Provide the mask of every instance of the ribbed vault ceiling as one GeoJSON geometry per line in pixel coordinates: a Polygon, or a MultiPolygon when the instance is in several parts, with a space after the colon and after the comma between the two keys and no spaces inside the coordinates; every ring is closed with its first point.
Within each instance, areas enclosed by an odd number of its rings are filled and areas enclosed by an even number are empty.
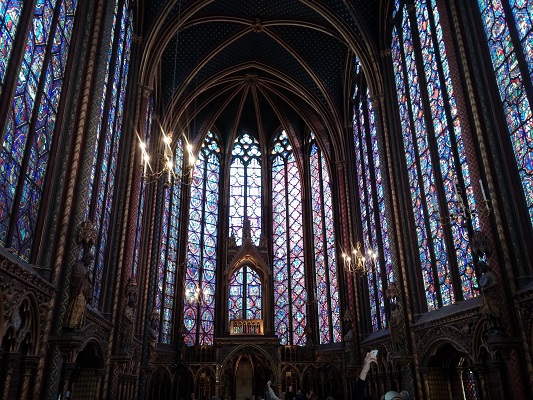
{"type": "Polygon", "coordinates": [[[327,141],[335,141],[334,135],[345,127],[349,116],[349,84],[351,64],[355,52],[365,65],[372,65],[377,36],[378,0],[199,0],[153,0],[142,3],[143,58],[140,82],[155,89],[157,112],[171,130],[185,130],[193,141],[198,142],[208,129],[215,127],[229,146],[235,136],[245,131],[266,139],[261,142],[266,144],[275,130],[281,127],[288,130],[296,144],[302,140],[301,135],[303,126],[308,125],[327,141]]]}

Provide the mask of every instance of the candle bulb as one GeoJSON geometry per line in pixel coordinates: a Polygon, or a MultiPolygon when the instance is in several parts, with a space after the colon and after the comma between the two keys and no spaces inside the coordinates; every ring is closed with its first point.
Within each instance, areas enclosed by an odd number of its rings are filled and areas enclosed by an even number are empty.
{"type": "Polygon", "coordinates": [[[486,195],[483,184],[482,180],[480,178],[479,182],[482,194],[483,199],[486,203],[488,201],[486,195]]]}

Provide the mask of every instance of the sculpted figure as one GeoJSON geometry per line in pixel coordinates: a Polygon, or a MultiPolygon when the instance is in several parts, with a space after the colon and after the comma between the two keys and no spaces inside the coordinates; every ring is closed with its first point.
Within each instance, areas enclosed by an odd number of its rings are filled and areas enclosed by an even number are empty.
{"type": "Polygon", "coordinates": [[[83,324],[86,309],[86,305],[92,301],[92,297],[93,289],[89,275],[88,267],[94,258],[94,255],[90,252],[86,252],[82,257],[82,259],[76,262],[72,269],[70,301],[67,320],[65,326],[72,329],[80,329],[83,324]]]}
{"type": "Polygon", "coordinates": [[[120,352],[123,354],[128,354],[131,345],[133,340],[133,331],[135,311],[136,301],[136,284],[131,278],[128,283],[128,295],[127,302],[124,308],[123,316],[121,324],[120,332],[121,336],[121,347],[120,352]]]}

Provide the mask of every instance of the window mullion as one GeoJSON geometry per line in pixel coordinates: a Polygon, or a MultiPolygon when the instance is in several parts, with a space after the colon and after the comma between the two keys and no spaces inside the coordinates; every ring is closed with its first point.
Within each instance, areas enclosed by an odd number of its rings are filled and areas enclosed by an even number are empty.
{"type": "Polygon", "coordinates": [[[530,75],[528,64],[524,56],[524,49],[516,28],[515,14],[513,12],[508,0],[500,0],[506,16],[506,22],[514,49],[515,56],[523,79],[521,82],[524,86],[530,105],[533,106],[533,82],[530,78],[531,74],[530,75]]]}
{"type": "MultiPolygon", "coordinates": [[[[441,54],[438,42],[437,31],[435,23],[434,11],[429,0],[426,2],[431,30],[433,48],[435,56],[434,58],[437,66],[438,74],[443,102],[443,106],[447,120],[447,126],[455,167],[455,178],[457,183],[460,187],[463,194],[462,199],[467,200],[465,204],[468,208],[468,199],[466,196],[466,186],[462,169],[462,164],[459,153],[454,122],[450,107],[450,98],[448,94],[444,73],[442,58],[447,56],[441,54]]],[[[459,275],[459,262],[456,251],[451,251],[456,247],[453,239],[453,235],[450,228],[449,234],[452,239],[451,247],[449,244],[448,258],[450,265],[450,271],[452,278],[454,296],[456,300],[464,300],[461,279],[459,275]]],[[[471,236],[473,231],[472,218],[466,218],[467,230],[471,236]]],[[[444,18],[441,14],[440,18],[444,18]]]]}
{"type": "Polygon", "coordinates": [[[322,232],[322,238],[324,254],[324,268],[326,284],[327,301],[329,313],[328,317],[329,323],[329,340],[333,342],[333,325],[332,312],[330,278],[329,267],[330,261],[328,257],[328,250],[326,234],[326,220],[325,209],[324,188],[323,165],[324,162],[322,152],[317,146],[317,151],[319,168],[320,200],[321,204],[322,232]]]}
{"type": "MultiPolygon", "coordinates": [[[[56,3],[53,16],[48,35],[44,58],[41,67],[37,92],[33,101],[33,107],[28,127],[28,131],[24,146],[24,153],[21,165],[11,212],[9,226],[6,238],[6,243],[5,247],[8,248],[12,246],[13,238],[19,215],[20,210],[18,206],[21,201],[26,179],[27,171],[31,154],[31,146],[36,134],[35,129],[36,121],[39,111],[39,105],[43,96],[44,87],[46,80],[46,70],[51,58],[51,51],[55,36],[55,32],[57,28],[61,5],[56,3]]],[[[9,107],[10,111],[13,107],[13,96],[10,96],[9,107]]],[[[30,27],[33,22],[33,17],[30,20],[30,27]]],[[[29,84],[27,81],[25,92],[29,84]]],[[[22,55],[24,58],[25,51],[22,55]]],[[[29,74],[33,74],[30,70],[29,74]]],[[[9,118],[8,114],[5,118],[9,118]]]]}
{"type": "Polygon", "coordinates": [[[290,215],[289,208],[289,186],[288,179],[289,181],[288,168],[288,159],[282,157],[284,164],[285,190],[285,219],[286,241],[287,263],[287,274],[288,280],[287,289],[288,293],[287,296],[289,304],[288,306],[289,316],[288,320],[289,324],[288,340],[288,344],[294,344],[293,337],[293,312],[292,289],[291,259],[291,240],[289,222],[290,221],[289,216],[290,215]]]}
{"type": "MultiPolygon", "coordinates": [[[[370,123],[370,113],[368,103],[368,97],[365,95],[365,101],[362,102],[362,109],[365,116],[364,121],[364,142],[366,142],[368,159],[367,171],[370,175],[370,181],[374,187],[376,181],[374,160],[372,156],[373,150],[370,123]]],[[[370,214],[367,210],[369,216],[368,220],[369,236],[369,243],[372,248],[371,250],[374,251],[374,246],[379,249],[382,242],[381,235],[380,224],[375,223],[375,227],[372,227],[370,214]],[[372,229],[375,228],[375,244],[372,235],[372,229]]],[[[376,268],[376,272],[372,267],[373,277],[374,291],[376,303],[376,314],[378,325],[378,329],[382,329],[382,318],[379,304],[381,300],[378,295],[379,285],[383,286],[383,282],[377,282],[377,265],[376,268]]],[[[373,205],[373,217],[375,221],[379,221],[379,202],[377,196],[376,190],[372,191],[368,190],[368,205],[371,201],[373,205]]],[[[366,84],[362,87],[366,90],[366,84]]],[[[362,93],[367,93],[364,89],[362,93]]],[[[386,276],[382,271],[382,276],[386,276]]],[[[373,265],[371,260],[370,263],[373,265]]]]}
{"type": "MultiPolygon", "coordinates": [[[[399,18],[398,23],[397,30],[399,38],[399,49],[401,57],[401,63],[403,67],[403,84],[406,94],[406,99],[408,111],[409,122],[411,129],[410,134],[413,146],[414,163],[417,173],[417,182],[421,190],[421,197],[423,197],[423,186],[420,154],[416,134],[415,126],[416,126],[413,113],[413,103],[407,69],[407,64],[405,50],[403,46],[404,39],[403,32],[402,18],[399,18]]],[[[432,235],[427,235],[429,254],[430,252],[432,277],[434,284],[436,281],[436,290],[435,291],[439,307],[442,303],[441,294],[438,285],[438,272],[436,269],[436,258],[432,235]]],[[[425,198],[422,198],[422,205],[421,210],[424,216],[424,227],[426,232],[430,232],[429,219],[428,211],[426,205],[425,198]]],[[[420,277],[419,281],[420,294],[423,299],[426,299],[426,291],[424,287],[424,283],[420,277]]],[[[418,265],[419,272],[422,268],[420,257],[415,257],[415,261],[418,265]]],[[[427,310],[427,300],[423,300],[422,302],[427,310]]],[[[412,208],[412,198],[410,194],[406,196],[411,202],[412,208]]],[[[404,7],[400,14],[406,12],[404,7]]],[[[418,243],[418,239],[415,232],[415,239],[418,243]]],[[[413,219],[416,225],[414,214],[413,219]]]]}
{"type": "MultiPolygon", "coordinates": [[[[445,199],[443,179],[439,161],[438,147],[436,141],[436,134],[434,130],[432,119],[432,111],[427,90],[427,82],[423,62],[420,57],[422,53],[415,8],[413,7],[409,14],[410,23],[413,42],[413,50],[417,56],[416,61],[422,107],[424,111],[425,126],[427,133],[428,146],[430,153],[430,159],[432,163],[435,188],[441,199],[445,199]]],[[[441,223],[441,228],[444,233],[444,239],[447,249],[446,255],[448,263],[448,268],[454,281],[457,269],[455,253],[452,257],[450,250],[455,248],[452,232],[449,224],[441,223]]],[[[437,289],[437,295],[439,307],[443,306],[443,302],[441,286],[436,261],[432,266],[434,274],[434,284],[437,289]]],[[[426,229],[428,236],[433,238],[429,217],[429,208],[427,202],[427,195],[422,196],[422,204],[428,217],[426,220],[426,229]]],[[[458,293],[458,288],[454,284],[453,289],[455,299],[462,298],[462,292],[458,293]]],[[[447,207],[443,207],[446,211],[446,217],[450,217],[447,207]]]]}
{"type": "Polygon", "coordinates": [[[209,155],[206,153],[204,161],[202,191],[203,204],[202,213],[200,219],[202,222],[200,226],[199,256],[198,275],[199,298],[197,302],[197,320],[196,343],[200,345],[200,333],[202,325],[202,317],[203,275],[204,269],[203,271],[204,247],[205,223],[207,200],[206,202],[207,186],[207,177],[208,171],[209,155]]]}

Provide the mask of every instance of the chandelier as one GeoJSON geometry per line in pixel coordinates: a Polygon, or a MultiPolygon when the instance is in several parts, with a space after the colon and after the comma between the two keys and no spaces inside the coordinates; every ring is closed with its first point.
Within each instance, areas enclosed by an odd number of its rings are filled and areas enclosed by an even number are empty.
{"type": "Polygon", "coordinates": [[[444,225],[455,223],[463,224],[468,220],[480,216],[487,216],[491,213],[490,202],[485,191],[482,179],[479,179],[479,185],[482,198],[482,204],[478,207],[471,207],[463,201],[467,199],[460,186],[458,181],[452,182],[453,193],[452,198],[449,202],[452,206],[451,211],[446,215],[440,215],[438,201],[434,196],[432,200],[431,213],[444,225]]]}
{"type": "Polygon", "coordinates": [[[139,138],[143,169],[143,178],[146,184],[159,180],[161,178],[165,179],[165,185],[171,185],[173,181],[180,180],[183,184],[189,182],[192,177],[194,164],[196,160],[194,156],[192,144],[187,139],[185,135],[182,136],[185,138],[185,149],[187,153],[188,167],[179,177],[176,171],[176,164],[181,160],[176,160],[172,147],[172,132],[166,133],[162,126],[161,129],[161,140],[163,144],[163,151],[154,157],[149,155],[147,144],[139,138]],[[153,158],[160,162],[151,163],[153,158]]]}
{"type": "Polygon", "coordinates": [[[343,252],[342,255],[345,269],[348,273],[353,274],[365,274],[375,269],[377,265],[377,260],[378,256],[377,252],[370,249],[366,252],[367,258],[361,250],[361,246],[360,242],[356,242],[356,247],[352,249],[350,253],[343,252]]]}
{"type": "MultiPolygon", "coordinates": [[[[190,183],[193,175],[193,169],[196,160],[194,156],[193,147],[184,131],[181,136],[183,137],[184,147],[183,158],[186,150],[188,164],[185,164],[185,160],[177,159],[172,146],[178,146],[179,142],[173,142],[173,135],[171,129],[168,129],[169,124],[166,117],[172,113],[168,109],[166,114],[159,126],[161,136],[157,142],[156,151],[156,155],[150,155],[148,145],[137,135],[140,143],[142,163],[143,167],[143,178],[146,184],[163,179],[166,187],[171,186],[173,182],[179,181],[183,184],[190,183]],[[157,148],[163,148],[157,154],[157,148]]],[[[174,68],[172,88],[176,88],[177,66],[179,42],[179,26],[176,32],[174,59],[174,68]]],[[[178,2],[178,22],[181,18],[181,0],[178,2]]],[[[194,119],[196,115],[196,104],[195,102],[194,119]]]]}

